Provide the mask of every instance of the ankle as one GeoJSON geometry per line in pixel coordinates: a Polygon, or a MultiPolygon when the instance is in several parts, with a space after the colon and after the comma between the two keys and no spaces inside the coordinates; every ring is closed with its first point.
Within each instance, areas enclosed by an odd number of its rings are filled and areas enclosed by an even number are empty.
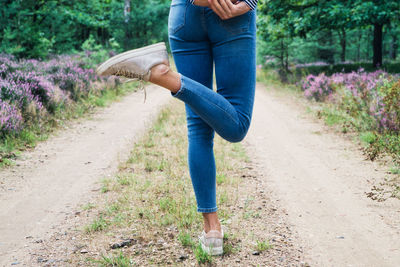
{"type": "Polygon", "coordinates": [[[151,72],[150,79],[151,82],[156,83],[161,80],[163,76],[165,76],[170,70],[170,66],[164,63],[161,63],[151,68],[151,72]]]}
{"type": "Polygon", "coordinates": [[[217,231],[221,232],[221,225],[219,221],[212,223],[209,224],[209,231],[213,230],[217,230],[217,231]]]}

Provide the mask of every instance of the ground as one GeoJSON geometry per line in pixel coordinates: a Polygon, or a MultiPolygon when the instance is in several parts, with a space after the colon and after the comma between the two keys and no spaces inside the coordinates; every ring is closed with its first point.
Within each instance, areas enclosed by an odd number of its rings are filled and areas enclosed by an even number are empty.
{"type": "MultiPolygon", "coordinates": [[[[171,178],[172,186],[165,189],[160,196],[134,194],[149,187],[152,191],[164,181],[163,175],[177,176],[185,170],[183,106],[176,101],[168,103],[169,116],[147,132],[159,111],[171,98],[159,88],[151,87],[147,102],[143,105],[141,93],[135,93],[86,120],[79,121],[24,156],[15,166],[1,172],[0,261],[3,265],[52,266],[88,265],[87,258],[97,259],[117,252],[109,246],[125,239],[132,239],[120,250],[137,265],[159,264],[194,265],[200,260],[194,244],[184,244],[187,236],[188,243],[195,239],[195,232],[200,230],[199,217],[190,213],[192,226],[181,226],[172,219],[168,221],[167,214],[178,214],[177,210],[170,208],[170,202],[160,201],[180,185],[189,199],[193,199],[189,180],[182,184],[171,178]],[[154,208],[156,218],[166,220],[155,223],[142,212],[135,209],[116,212],[115,202],[121,195],[130,196],[127,207],[154,208]],[[172,169],[168,167],[169,157],[160,165],[160,160],[169,147],[180,163],[172,169]],[[155,230],[144,237],[138,229],[145,226],[155,230]],[[112,223],[116,215],[131,215],[119,217],[122,224],[112,223]],[[174,133],[179,133],[181,142],[172,142],[174,133]],[[155,178],[150,184],[144,183],[150,176],[155,178]],[[141,151],[156,151],[142,156],[141,151]]],[[[347,136],[334,132],[308,112],[310,103],[289,93],[267,88],[258,83],[252,126],[242,146],[232,145],[217,138],[218,151],[227,152],[216,158],[225,166],[220,171],[228,180],[219,184],[221,197],[227,195],[221,207],[226,216],[228,232],[226,243],[230,248],[226,256],[212,259],[214,265],[230,266],[396,266],[400,259],[400,201],[394,198],[379,202],[367,197],[371,190],[389,177],[384,163],[368,161],[357,144],[347,136]]]]}

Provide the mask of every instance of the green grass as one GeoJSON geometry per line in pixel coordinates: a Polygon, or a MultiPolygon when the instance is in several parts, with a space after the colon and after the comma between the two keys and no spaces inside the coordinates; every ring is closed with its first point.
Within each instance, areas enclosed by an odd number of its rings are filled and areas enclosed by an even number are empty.
{"type": "Polygon", "coordinates": [[[97,263],[97,266],[106,267],[129,267],[134,266],[133,261],[129,258],[123,255],[122,251],[117,255],[113,255],[105,256],[107,255],[102,255],[100,260],[90,259],[87,260],[94,263],[97,263]]]}
{"type": "Polygon", "coordinates": [[[260,252],[265,251],[272,248],[272,244],[271,246],[267,241],[261,241],[257,240],[256,245],[256,250],[260,252]]]}
{"type": "MultiPolygon", "coordinates": [[[[150,243],[157,243],[158,239],[162,238],[172,246],[172,251],[185,249],[192,259],[199,263],[206,262],[211,263],[214,259],[199,249],[194,238],[201,233],[203,224],[201,215],[197,211],[196,203],[187,165],[187,133],[184,109],[184,105],[179,105],[175,104],[162,111],[152,128],[148,132],[138,143],[134,145],[130,156],[126,162],[120,164],[117,174],[111,179],[103,179],[101,185],[105,200],[104,205],[97,205],[95,211],[101,214],[88,223],[83,229],[87,239],[101,247],[102,240],[108,236],[119,236],[121,232],[131,232],[140,233],[140,242],[143,246],[140,254],[129,253],[124,255],[136,261],[145,265],[166,265],[166,260],[159,256],[159,252],[152,252],[158,246],[146,246],[150,243]],[[176,234],[169,235],[167,229],[176,229],[176,234]]],[[[247,170],[243,167],[245,162],[248,158],[240,144],[231,144],[216,136],[215,145],[215,158],[217,166],[218,180],[217,196],[219,208],[219,216],[222,222],[230,220],[235,213],[231,210],[239,198],[237,191],[242,176],[247,170]]],[[[236,243],[227,242],[226,253],[233,254],[238,251],[236,243]]]]}
{"type": "Polygon", "coordinates": [[[214,261],[213,260],[212,256],[202,249],[201,245],[199,244],[195,247],[194,253],[198,263],[201,264],[206,264],[206,263],[210,264],[214,261]]]}
{"type": "Polygon", "coordinates": [[[82,206],[82,210],[90,210],[96,207],[96,205],[92,203],[88,203],[82,206]]]}
{"type": "Polygon", "coordinates": [[[390,170],[391,173],[396,175],[400,175],[400,167],[398,166],[393,166],[395,167],[391,167],[390,170]]]}
{"type": "Polygon", "coordinates": [[[377,135],[375,133],[371,132],[362,132],[364,133],[360,133],[360,139],[362,143],[366,145],[370,145],[377,141],[377,135]]]}
{"type": "Polygon", "coordinates": [[[182,245],[182,246],[187,247],[193,247],[195,244],[190,234],[186,232],[180,232],[178,236],[178,239],[182,245]]]}
{"type": "Polygon", "coordinates": [[[106,229],[109,223],[106,221],[102,215],[99,216],[99,217],[95,219],[92,223],[85,227],[85,231],[86,233],[90,233],[100,231],[106,229]]]}

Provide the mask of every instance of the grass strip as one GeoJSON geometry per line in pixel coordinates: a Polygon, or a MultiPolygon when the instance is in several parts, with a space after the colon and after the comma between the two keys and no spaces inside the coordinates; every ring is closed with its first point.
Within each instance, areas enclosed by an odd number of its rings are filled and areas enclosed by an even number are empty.
{"type": "Polygon", "coordinates": [[[86,225],[82,226],[80,240],[85,240],[85,246],[97,256],[74,253],[69,262],[74,265],[105,266],[144,266],[172,264],[177,265],[186,265],[190,263],[207,264],[224,261],[234,260],[234,255],[240,252],[251,255],[252,250],[259,248],[260,252],[271,248],[267,241],[259,239],[259,235],[239,228],[247,221],[255,220],[259,223],[253,223],[261,232],[262,217],[255,201],[256,197],[252,187],[246,187],[250,190],[246,196],[239,192],[245,188],[243,182],[249,176],[249,160],[241,144],[231,144],[216,136],[215,141],[215,156],[217,167],[217,195],[220,219],[224,225],[228,226],[228,232],[225,236],[224,257],[212,257],[203,251],[199,245],[197,237],[202,230],[202,217],[196,210],[196,204],[187,165],[187,134],[183,104],[175,102],[160,113],[154,125],[134,147],[128,160],[120,165],[118,173],[111,179],[103,179],[101,192],[105,201],[96,205],[84,205],[85,210],[90,209],[96,214],[86,225]],[[129,246],[114,250],[110,249],[110,244],[122,239],[134,240],[129,246]],[[231,235],[229,229],[236,234],[231,235]]]}

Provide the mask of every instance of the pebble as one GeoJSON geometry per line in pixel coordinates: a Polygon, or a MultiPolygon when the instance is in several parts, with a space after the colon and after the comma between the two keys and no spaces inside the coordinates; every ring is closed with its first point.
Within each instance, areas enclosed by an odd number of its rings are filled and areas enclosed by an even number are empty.
{"type": "Polygon", "coordinates": [[[189,258],[188,257],[188,256],[184,254],[183,254],[181,255],[180,255],[178,259],[179,261],[183,261],[189,258]]]}
{"type": "Polygon", "coordinates": [[[46,261],[48,260],[41,257],[39,257],[38,259],[37,257],[37,262],[40,263],[48,262],[46,261]]]}
{"type": "Polygon", "coordinates": [[[133,239],[125,239],[121,241],[110,245],[111,249],[115,249],[120,248],[127,246],[128,247],[132,245],[133,245],[134,241],[137,241],[133,239]]]}
{"type": "Polygon", "coordinates": [[[81,254],[85,254],[88,253],[88,250],[84,249],[80,251],[81,254]]]}
{"type": "Polygon", "coordinates": [[[258,255],[256,256],[260,255],[260,252],[258,251],[254,251],[253,250],[252,255],[258,255]]]}

